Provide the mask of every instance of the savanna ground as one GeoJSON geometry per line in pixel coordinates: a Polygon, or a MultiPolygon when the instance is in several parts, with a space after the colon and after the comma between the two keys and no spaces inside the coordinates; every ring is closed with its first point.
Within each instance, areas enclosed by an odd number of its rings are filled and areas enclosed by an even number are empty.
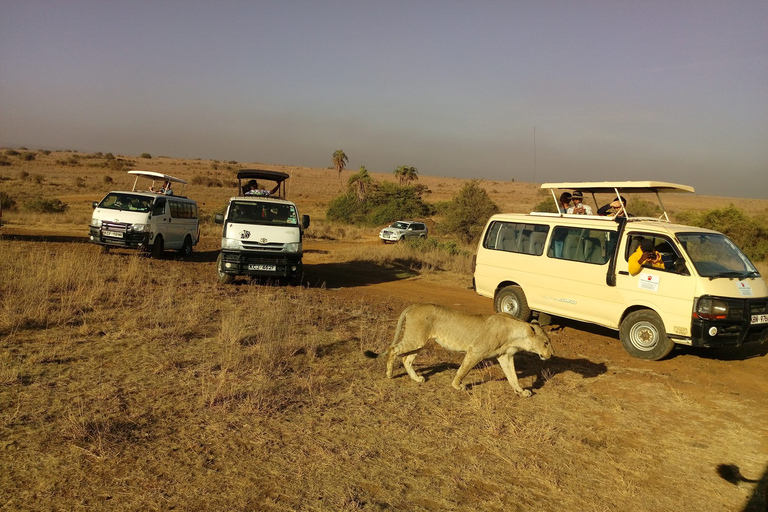
{"type": "MultiPolygon", "coordinates": [[[[215,282],[218,228],[207,223],[193,257],[183,261],[170,251],[161,261],[123,250],[106,255],[85,242],[91,203],[110,189],[131,188],[124,172],[104,167],[98,155],[54,153],[0,167],[0,187],[21,205],[39,195],[58,198],[71,206],[64,214],[4,213],[0,257],[0,507],[9,510],[632,510],[763,511],[768,480],[768,347],[726,352],[679,348],[663,362],[646,362],[628,357],[613,332],[566,321],[549,329],[557,356],[547,362],[522,354],[515,359],[522,386],[534,389],[534,397],[517,398],[496,363],[485,363],[467,375],[468,392],[456,392],[449,384],[462,357],[432,346],[415,362],[428,381],[412,383],[400,365],[393,380],[384,379],[384,362],[364,359],[363,349],[383,350],[390,342],[399,311],[414,301],[430,301],[477,313],[492,313],[492,303],[467,288],[471,280],[470,255],[419,254],[404,245],[382,246],[376,238],[377,230],[339,226],[324,222],[324,205],[341,190],[336,171],[248,164],[290,172],[289,195],[312,220],[305,245],[305,287],[275,287],[246,282],[224,287],[215,282]]],[[[199,201],[204,217],[222,206],[234,190],[227,187],[238,163],[132,157],[134,167],[198,180],[185,193],[199,201]]],[[[503,211],[528,211],[543,198],[532,183],[482,182],[503,211]]],[[[664,201],[670,209],[708,209],[736,199],[674,195],[664,201]]],[[[462,180],[421,176],[431,191],[430,201],[446,201],[461,187],[462,180]]],[[[737,200],[742,208],[768,214],[768,200],[737,200]]],[[[373,173],[376,180],[395,178],[373,173]]]]}

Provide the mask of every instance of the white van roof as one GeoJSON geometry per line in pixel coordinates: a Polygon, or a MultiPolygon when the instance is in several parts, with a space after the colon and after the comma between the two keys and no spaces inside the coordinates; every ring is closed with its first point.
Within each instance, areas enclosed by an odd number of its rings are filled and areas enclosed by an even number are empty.
{"type": "Polygon", "coordinates": [[[694,187],[678,184],[656,181],[624,181],[622,182],[575,182],[553,183],[545,183],[541,185],[541,189],[572,189],[590,193],[616,193],[617,190],[629,193],[695,193],[694,187]]]}
{"type": "Polygon", "coordinates": [[[132,174],[138,177],[144,177],[153,180],[161,180],[179,183],[183,184],[187,184],[187,181],[179,178],[164,174],[156,172],[139,170],[129,170],[127,174],[132,174]]]}

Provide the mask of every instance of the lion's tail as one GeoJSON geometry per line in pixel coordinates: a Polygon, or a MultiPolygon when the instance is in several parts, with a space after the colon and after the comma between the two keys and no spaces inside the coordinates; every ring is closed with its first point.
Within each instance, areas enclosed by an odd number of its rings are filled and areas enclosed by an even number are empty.
{"type": "Polygon", "coordinates": [[[380,353],[376,353],[367,349],[364,353],[364,355],[369,358],[378,358],[387,355],[390,351],[397,343],[404,323],[408,312],[410,308],[410,306],[401,313],[398,321],[392,344],[384,352],[380,353]]]}

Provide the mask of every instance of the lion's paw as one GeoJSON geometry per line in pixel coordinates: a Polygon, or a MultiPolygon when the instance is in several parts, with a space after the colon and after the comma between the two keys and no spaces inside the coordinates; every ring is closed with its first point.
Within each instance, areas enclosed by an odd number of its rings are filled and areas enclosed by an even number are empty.
{"type": "Polygon", "coordinates": [[[532,396],[532,392],[530,390],[526,389],[525,389],[521,391],[523,392],[517,393],[522,397],[528,397],[532,396]]]}

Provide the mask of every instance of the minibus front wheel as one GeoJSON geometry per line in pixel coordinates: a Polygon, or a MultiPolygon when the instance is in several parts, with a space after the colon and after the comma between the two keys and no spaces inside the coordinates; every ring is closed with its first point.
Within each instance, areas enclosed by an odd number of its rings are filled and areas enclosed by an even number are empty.
{"type": "Polygon", "coordinates": [[[649,360],[659,360],[665,357],[672,351],[674,344],[667,335],[663,322],[657,313],[648,309],[641,309],[628,314],[621,323],[620,338],[626,351],[634,357],[649,360]]]}
{"type": "Polygon", "coordinates": [[[528,306],[526,297],[521,287],[517,285],[505,286],[497,292],[494,302],[494,306],[497,313],[505,313],[518,319],[527,322],[531,319],[531,311],[528,306]]]}

